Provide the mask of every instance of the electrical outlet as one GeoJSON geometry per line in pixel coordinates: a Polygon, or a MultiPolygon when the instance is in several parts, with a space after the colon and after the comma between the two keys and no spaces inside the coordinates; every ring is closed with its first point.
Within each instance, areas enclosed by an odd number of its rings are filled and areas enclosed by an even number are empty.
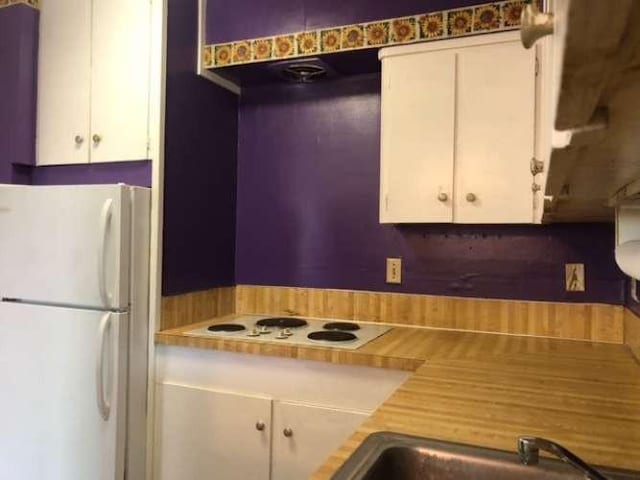
{"type": "Polygon", "coordinates": [[[387,258],[386,278],[386,282],[392,284],[401,284],[402,270],[402,262],[401,258],[387,258]]]}
{"type": "Polygon", "coordinates": [[[565,277],[566,291],[579,292],[585,292],[585,273],[584,264],[565,264],[565,277]]]}

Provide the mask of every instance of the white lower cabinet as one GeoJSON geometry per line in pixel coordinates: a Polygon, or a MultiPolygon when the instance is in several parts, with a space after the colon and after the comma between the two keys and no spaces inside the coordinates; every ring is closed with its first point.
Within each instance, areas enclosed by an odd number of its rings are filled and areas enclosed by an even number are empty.
{"type": "Polygon", "coordinates": [[[315,406],[283,401],[274,401],[273,414],[272,480],[299,480],[309,478],[334,450],[346,440],[369,415],[368,413],[315,406]]]}
{"type": "Polygon", "coordinates": [[[210,479],[229,480],[300,480],[308,478],[337,447],[368,417],[369,413],[292,402],[272,400],[268,398],[165,383],[158,385],[156,390],[155,475],[156,480],[210,479]]]}
{"type": "Polygon", "coordinates": [[[269,427],[271,415],[271,399],[164,383],[156,387],[155,480],[188,480],[204,479],[231,480],[270,480],[271,431],[269,427]]]}
{"type": "Polygon", "coordinates": [[[154,456],[154,480],[306,480],[408,376],[406,372],[367,367],[336,365],[320,362],[258,356],[179,347],[158,346],[156,360],[154,456]]]}

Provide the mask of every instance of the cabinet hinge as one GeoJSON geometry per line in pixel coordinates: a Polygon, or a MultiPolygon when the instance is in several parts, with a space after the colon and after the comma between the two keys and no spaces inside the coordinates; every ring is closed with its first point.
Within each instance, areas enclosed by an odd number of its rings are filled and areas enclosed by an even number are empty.
{"type": "Polygon", "coordinates": [[[544,172],[544,162],[539,160],[534,157],[534,158],[531,159],[530,166],[530,170],[532,175],[534,176],[536,175],[544,172]]]}
{"type": "Polygon", "coordinates": [[[535,75],[538,76],[540,72],[540,64],[539,59],[537,56],[535,59],[535,75]]]}

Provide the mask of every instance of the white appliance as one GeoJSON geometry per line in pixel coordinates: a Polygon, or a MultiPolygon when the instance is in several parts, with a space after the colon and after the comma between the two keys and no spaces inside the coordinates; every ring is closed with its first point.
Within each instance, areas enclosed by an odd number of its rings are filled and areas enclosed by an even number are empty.
{"type": "Polygon", "coordinates": [[[120,480],[145,478],[145,460],[148,329],[148,278],[150,190],[121,185],[40,187],[0,185],[0,409],[4,417],[0,425],[0,478],[19,480],[120,480]]]}
{"type": "Polygon", "coordinates": [[[261,315],[245,315],[232,318],[224,322],[213,323],[196,329],[184,332],[185,335],[210,337],[233,338],[253,341],[270,342],[311,346],[329,346],[335,348],[354,350],[359,348],[389,331],[390,327],[384,325],[360,323],[335,319],[317,319],[305,317],[277,317],[261,315]]]}

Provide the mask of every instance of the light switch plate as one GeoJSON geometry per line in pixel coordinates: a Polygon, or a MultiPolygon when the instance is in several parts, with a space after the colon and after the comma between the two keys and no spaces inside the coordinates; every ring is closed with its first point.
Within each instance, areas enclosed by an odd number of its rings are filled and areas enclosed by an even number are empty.
{"type": "Polygon", "coordinates": [[[565,264],[565,279],[566,291],[579,292],[585,292],[585,273],[584,264],[565,264]]]}
{"type": "Polygon", "coordinates": [[[392,284],[401,284],[402,278],[402,262],[401,258],[387,258],[386,271],[386,282],[392,284]]]}

